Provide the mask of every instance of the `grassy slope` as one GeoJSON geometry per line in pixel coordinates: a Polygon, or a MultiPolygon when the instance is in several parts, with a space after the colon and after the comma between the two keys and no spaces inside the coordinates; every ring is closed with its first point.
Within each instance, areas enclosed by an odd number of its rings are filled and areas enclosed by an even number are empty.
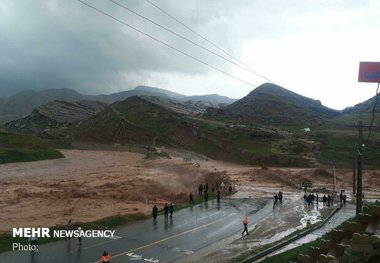
{"type": "Polygon", "coordinates": [[[0,164],[3,163],[17,162],[34,161],[47,159],[62,158],[63,156],[60,152],[56,150],[36,137],[27,135],[12,134],[0,131],[0,164]]]}
{"type": "MultiPolygon", "coordinates": [[[[367,139],[369,132],[368,126],[371,124],[372,114],[366,113],[364,114],[345,114],[337,118],[334,118],[330,120],[317,130],[312,132],[311,138],[320,142],[321,142],[321,147],[320,162],[327,164],[336,164],[348,167],[352,164],[352,157],[358,145],[358,129],[356,124],[362,119],[364,127],[363,130],[363,135],[365,147],[363,157],[364,164],[370,167],[379,167],[380,151],[380,130],[374,126],[369,142],[367,139]]],[[[380,122],[380,113],[375,114],[375,124],[380,122]]]]}

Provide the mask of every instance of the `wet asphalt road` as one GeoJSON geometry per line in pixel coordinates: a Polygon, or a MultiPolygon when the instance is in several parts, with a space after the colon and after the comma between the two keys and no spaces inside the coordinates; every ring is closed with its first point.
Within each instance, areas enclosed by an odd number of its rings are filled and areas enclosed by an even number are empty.
{"type": "Polygon", "coordinates": [[[156,222],[148,220],[116,229],[115,239],[97,238],[84,238],[80,247],[76,239],[56,242],[39,246],[39,251],[32,257],[30,252],[22,251],[12,251],[0,254],[0,262],[37,263],[48,262],[67,263],[71,262],[80,263],[93,263],[99,260],[104,249],[111,254],[111,263],[120,262],[173,262],[190,255],[216,242],[232,236],[240,237],[243,226],[241,222],[244,215],[248,214],[251,223],[264,219],[272,213],[272,204],[268,200],[248,199],[226,199],[219,204],[214,200],[175,212],[172,219],[165,220],[163,216],[159,216],[156,222]]]}
{"type": "Polygon", "coordinates": [[[338,226],[348,219],[355,217],[356,213],[356,206],[352,204],[347,204],[347,206],[342,207],[342,209],[332,216],[330,220],[323,226],[317,230],[295,241],[276,251],[259,260],[254,262],[260,262],[266,258],[279,254],[294,248],[313,241],[317,239],[322,237],[322,236],[338,226]]]}

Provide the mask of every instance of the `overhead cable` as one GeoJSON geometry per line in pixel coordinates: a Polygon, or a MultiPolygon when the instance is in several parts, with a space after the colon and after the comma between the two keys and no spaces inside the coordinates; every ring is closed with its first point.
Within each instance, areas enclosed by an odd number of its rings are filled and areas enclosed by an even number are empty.
{"type": "Polygon", "coordinates": [[[234,56],[232,55],[224,49],[220,47],[207,38],[190,27],[160,7],[156,4],[149,0],[146,0],[147,2],[162,12],[169,17],[174,20],[178,23],[204,40],[210,44],[217,49],[236,61],[243,66],[247,70],[248,70],[258,76],[272,83],[274,82],[270,80],[270,79],[264,76],[244,63],[240,60],[234,56]]]}
{"type": "Polygon", "coordinates": [[[100,13],[124,25],[148,37],[172,49],[196,61],[224,74],[255,88],[257,87],[257,86],[251,83],[233,75],[227,72],[209,64],[209,63],[205,62],[200,59],[193,56],[173,46],[152,36],[133,26],[132,26],[125,22],[101,10],[81,0],[76,0],[79,2],[85,5],[90,8],[95,10],[100,13]]]}
{"type": "Polygon", "coordinates": [[[158,23],[135,11],[126,6],[119,3],[113,0],[108,0],[110,1],[116,5],[134,14],[151,23],[173,34],[206,51],[233,64],[234,65],[239,67],[261,78],[263,78],[269,81],[271,81],[262,76],[256,72],[250,69],[246,66],[235,62],[211,50],[201,45],[182,35],[158,23]]]}

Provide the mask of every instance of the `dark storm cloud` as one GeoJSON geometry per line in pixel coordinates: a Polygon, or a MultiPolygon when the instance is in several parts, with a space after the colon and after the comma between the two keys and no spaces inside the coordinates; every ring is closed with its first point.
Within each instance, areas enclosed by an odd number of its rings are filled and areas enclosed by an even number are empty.
{"type": "MultiPolygon", "coordinates": [[[[71,88],[87,93],[109,92],[114,90],[131,88],[129,81],[141,82],[149,76],[149,72],[181,72],[201,74],[209,70],[205,67],[126,27],[76,1],[12,1],[0,3],[0,96],[5,96],[24,89],[71,88]]],[[[215,59],[201,50],[196,49],[184,41],[161,30],[107,1],[86,1],[93,5],[144,31],[185,51],[212,61],[215,59]]],[[[144,1],[120,1],[120,3],[128,6],[169,26],[174,24],[144,1]]],[[[213,15],[200,13],[192,21],[195,27],[199,23],[205,23],[207,19],[212,19],[213,15]]],[[[194,13],[196,8],[190,8],[194,13]]]]}
{"type": "MultiPolygon", "coordinates": [[[[252,84],[247,85],[180,54],[87,7],[76,0],[0,0],[0,97],[25,89],[72,88],[85,94],[110,93],[133,88],[138,85],[151,85],[186,94],[205,94],[216,93],[236,98],[243,97],[255,87],[264,82],[262,78],[234,66],[141,19],[107,0],[83,0],[139,29],[204,61],[252,84]]],[[[338,108],[358,103],[374,95],[369,91],[356,88],[358,61],[378,61],[379,57],[376,46],[379,41],[378,33],[379,23],[377,18],[380,8],[379,1],[373,0],[356,1],[352,0],[343,1],[293,0],[284,1],[272,0],[151,0],[203,35],[271,80],[293,91],[322,101],[325,105],[338,108]],[[334,89],[341,86],[352,96],[341,96],[339,89],[334,89]]],[[[213,47],[160,12],[145,0],[114,0],[193,40],[215,51],[213,47]]]]}

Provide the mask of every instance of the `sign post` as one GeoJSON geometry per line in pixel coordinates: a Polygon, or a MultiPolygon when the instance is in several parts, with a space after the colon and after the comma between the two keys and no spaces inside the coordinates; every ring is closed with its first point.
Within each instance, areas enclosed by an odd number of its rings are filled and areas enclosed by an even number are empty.
{"type": "Polygon", "coordinates": [[[359,70],[359,74],[358,81],[361,82],[380,83],[380,62],[360,62],[359,70]]]}
{"type": "Polygon", "coordinates": [[[358,214],[362,212],[362,196],[363,198],[362,189],[362,158],[363,148],[362,137],[363,139],[362,132],[362,127],[363,129],[362,120],[361,122],[360,120],[358,129],[359,135],[358,141],[359,139],[358,155],[357,160],[358,158],[357,173],[357,189],[356,208],[356,214],[358,214]]]}

